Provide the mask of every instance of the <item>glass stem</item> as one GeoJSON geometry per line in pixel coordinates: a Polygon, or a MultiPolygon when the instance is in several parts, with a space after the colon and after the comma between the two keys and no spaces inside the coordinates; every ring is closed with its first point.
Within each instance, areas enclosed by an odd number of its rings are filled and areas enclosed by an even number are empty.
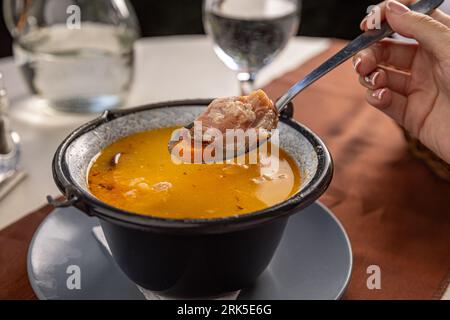
{"type": "Polygon", "coordinates": [[[254,84],[256,76],[256,73],[246,72],[241,72],[237,74],[238,81],[239,80],[241,95],[249,95],[254,89],[254,84]]]}

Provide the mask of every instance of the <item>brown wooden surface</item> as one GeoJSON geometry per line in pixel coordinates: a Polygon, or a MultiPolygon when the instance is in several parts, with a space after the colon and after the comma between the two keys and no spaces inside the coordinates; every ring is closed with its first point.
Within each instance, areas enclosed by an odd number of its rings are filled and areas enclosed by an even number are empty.
{"type": "MultiPolygon", "coordinates": [[[[450,184],[437,178],[419,162],[408,154],[405,142],[398,127],[390,120],[364,103],[364,91],[358,84],[349,61],[300,94],[295,101],[296,108],[295,117],[319,134],[332,152],[335,163],[335,176],[329,189],[321,199],[338,217],[346,229],[353,247],[354,265],[352,277],[344,299],[425,299],[440,298],[449,281],[450,251],[450,184]],[[368,290],[366,284],[366,268],[373,264],[380,266],[382,274],[382,290],[368,290]]],[[[0,231],[0,299],[36,299],[29,284],[26,271],[26,257],[29,243],[35,230],[49,211],[50,207],[44,207],[0,231]]],[[[271,97],[277,97],[296,81],[341,47],[343,43],[336,40],[329,50],[270,84],[266,89],[271,97]]]]}
{"type": "Polygon", "coordinates": [[[8,227],[0,231],[0,300],[9,299],[37,299],[29,283],[27,273],[26,265],[28,246],[36,229],[42,221],[53,208],[49,205],[43,207],[21,219],[8,227]]]}

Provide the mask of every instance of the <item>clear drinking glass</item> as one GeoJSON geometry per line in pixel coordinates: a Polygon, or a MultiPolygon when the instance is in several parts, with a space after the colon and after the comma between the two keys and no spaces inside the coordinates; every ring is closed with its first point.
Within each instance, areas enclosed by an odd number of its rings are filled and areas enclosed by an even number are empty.
{"type": "Polygon", "coordinates": [[[139,34],[138,23],[133,9],[127,0],[3,0],[5,21],[14,39],[13,47],[15,59],[25,78],[32,92],[42,98],[51,107],[60,110],[72,112],[96,112],[122,105],[131,85],[133,73],[133,45],[139,34]]]}
{"type": "Polygon", "coordinates": [[[281,51],[286,45],[291,37],[296,34],[299,25],[300,7],[300,0],[204,0],[204,24],[206,31],[213,39],[215,52],[224,63],[231,69],[237,72],[237,77],[239,81],[242,94],[247,94],[253,90],[255,78],[259,70],[270,63],[281,51]]]}

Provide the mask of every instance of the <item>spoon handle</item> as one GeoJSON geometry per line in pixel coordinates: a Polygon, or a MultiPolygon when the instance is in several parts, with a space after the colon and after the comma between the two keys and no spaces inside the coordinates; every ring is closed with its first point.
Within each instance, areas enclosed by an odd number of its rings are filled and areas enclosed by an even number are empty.
{"type": "MultiPolygon", "coordinates": [[[[381,40],[389,36],[394,32],[386,21],[381,24],[380,29],[368,30],[353,40],[345,47],[294,85],[282,96],[277,100],[275,104],[279,112],[283,111],[290,101],[300,92],[329,72],[347,60],[360,51],[381,40]]],[[[422,0],[410,6],[410,9],[424,14],[428,14],[441,5],[444,0],[422,0]]]]}

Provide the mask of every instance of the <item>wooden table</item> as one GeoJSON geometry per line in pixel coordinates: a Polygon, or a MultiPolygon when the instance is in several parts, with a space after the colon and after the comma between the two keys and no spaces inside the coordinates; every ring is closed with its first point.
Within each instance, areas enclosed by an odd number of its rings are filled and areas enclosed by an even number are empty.
{"type": "Polygon", "coordinates": [[[46,206],[23,218],[12,225],[0,231],[0,300],[7,299],[37,299],[31,287],[29,282],[26,268],[28,247],[34,233],[42,221],[52,210],[52,206],[46,206]]]}

